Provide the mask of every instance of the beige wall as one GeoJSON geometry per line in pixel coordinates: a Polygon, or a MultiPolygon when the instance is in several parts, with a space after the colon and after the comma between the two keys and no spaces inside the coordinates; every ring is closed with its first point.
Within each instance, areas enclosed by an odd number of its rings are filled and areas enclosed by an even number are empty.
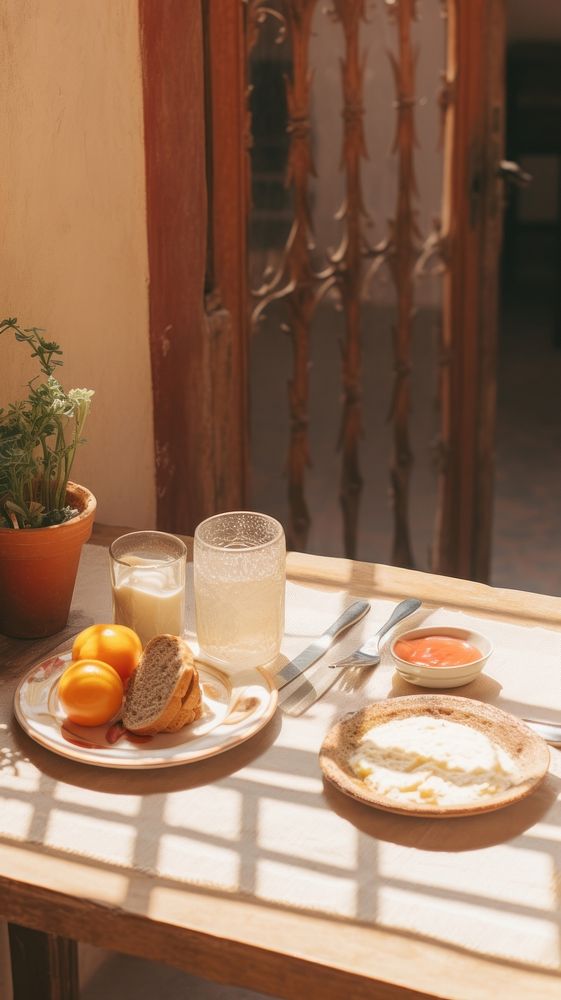
{"type": "MultiPolygon", "coordinates": [[[[17,316],[21,324],[42,326],[63,346],[66,361],[60,379],[67,388],[76,385],[96,389],[84,446],[75,465],[73,477],[87,485],[98,497],[98,521],[122,525],[153,526],[155,513],[153,437],[148,335],[148,292],[141,78],[137,0],[4,0],[0,9],[0,132],[2,152],[0,159],[0,314],[17,316]]],[[[25,378],[22,349],[14,350],[5,334],[0,342],[0,403],[16,397],[25,378]]]]}

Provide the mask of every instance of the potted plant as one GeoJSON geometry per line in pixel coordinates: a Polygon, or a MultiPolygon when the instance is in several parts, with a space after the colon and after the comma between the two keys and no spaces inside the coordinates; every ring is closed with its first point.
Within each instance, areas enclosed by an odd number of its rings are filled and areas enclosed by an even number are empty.
{"type": "Polygon", "coordinates": [[[62,363],[60,345],[47,340],[39,328],[19,328],[17,319],[0,320],[0,334],[11,330],[17,340],[31,349],[31,356],[36,359],[42,376],[35,377],[27,385],[28,397],[0,410],[0,632],[11,636],[35,638],[53,634],[63,628],[67,621],[82,546],[91,535],[96,502],[89,490],[68,480],[77,449],[83,441],[83,430],[91,404],[92,390],[80,389],[65,391],[53,373],[62,363]]]}

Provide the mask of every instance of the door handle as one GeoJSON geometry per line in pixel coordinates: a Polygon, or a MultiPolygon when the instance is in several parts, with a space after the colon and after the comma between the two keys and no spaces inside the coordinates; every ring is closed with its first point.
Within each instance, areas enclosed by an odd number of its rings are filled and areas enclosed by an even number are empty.
{"type": "Polygon", "coordinates": [[[525,187],[533,181],[532,175],[523,170],[519,164],[513,161],[507,160],[501,160],[498,165],[496,174],[508,184],[517,187],[525,187]]]}

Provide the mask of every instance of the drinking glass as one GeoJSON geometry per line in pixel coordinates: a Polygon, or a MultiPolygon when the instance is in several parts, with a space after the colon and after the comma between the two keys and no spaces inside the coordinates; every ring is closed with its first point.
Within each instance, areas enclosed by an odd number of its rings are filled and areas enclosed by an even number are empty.
{"type": "Polygon", "coordinates": [[[284,629],[285,563],[286,554],[285,539],[282,525],[270,516],[254,512],[236,511],[212,516],[197,526],[194,538],[194,586],[197,634],[202,658],[231,674],[267,663],[277,657],[284,629]]]}
{"type": "Polygon", "coordinates": [[[121,536],[110,545],[110,558],[114,622],[132,628],[139,636],[143,645],[156,635],[166,633],[181,636],[184,627],[186,546],[180,539],[170,534],[157,531],[136,531],[121,536]]]}

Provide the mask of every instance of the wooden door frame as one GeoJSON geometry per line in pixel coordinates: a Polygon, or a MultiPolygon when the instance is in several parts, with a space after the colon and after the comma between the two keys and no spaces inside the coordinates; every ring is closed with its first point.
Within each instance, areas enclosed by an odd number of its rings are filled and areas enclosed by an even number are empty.
{"type": "Polygon", "coordinates": [[[200,0],[138,0],[143,88],[149,283],[149,329],[153,395],[157,514],[158,529],[191,534],[199,521],[217,511],[245,506],[248,444],[246,344],[247,340],[245,223],[246,217],[246,187],[242,166],[244,94],[241,57],[232,44],[228,52],[216,51],[205,67],[205,35],[218,50],[220,42],[215,29],[219,17],[234,39],[241,39],[242,7],[225,0],[214,0],[211,6],[200,0]]]}
{"type": "Polygon", "coordinates": [[[505,0],[448,0],[449,22],[443,232],[446,262],[443,305],[443,347],[441,363],[441,448],[442,466],[432,571],[487,582],[490,570],[493,512],[493,480],[494,476],[499,259],[502,225],[502,183],[497,172],[504,144],[504,76],[505,0]]]}
{"type": "Polygon", "coordinates": [[[249,322],[248,251],[247,228],[249,205],[249,185],[248,124],[244,5],[227,0],[202,1],[203,28],[205,43],[205,100],[208,212],[207,274],[205,305],[212,340],[213,372],[211,420],[213,424],[215,508],[219,511],[247,506],[249,467],[249,390],[248,357],[249,322]]]}

